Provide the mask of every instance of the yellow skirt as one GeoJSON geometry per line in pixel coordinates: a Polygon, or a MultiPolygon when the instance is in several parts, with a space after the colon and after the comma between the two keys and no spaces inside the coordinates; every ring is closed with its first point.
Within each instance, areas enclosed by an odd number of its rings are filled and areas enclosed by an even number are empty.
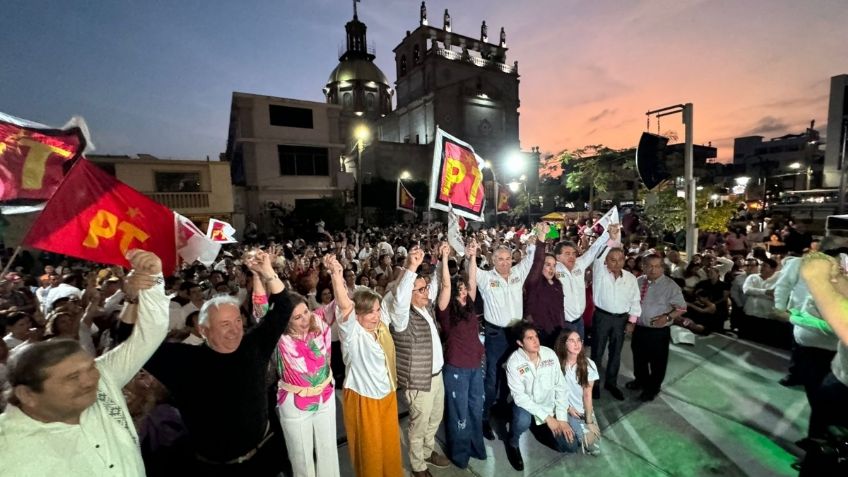
{"type": "Polygon", "coordinates": [[[381,399],[368,398],[348,389],[343,390],[343,411],[351,462],[355,473],[359,477],[397,477],[403,475],[396,392],[393,391],[381,399]]]}

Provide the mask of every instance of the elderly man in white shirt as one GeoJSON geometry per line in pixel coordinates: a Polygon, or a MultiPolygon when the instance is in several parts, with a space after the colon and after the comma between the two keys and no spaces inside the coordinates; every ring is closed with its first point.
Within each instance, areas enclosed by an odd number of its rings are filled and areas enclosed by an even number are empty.
{"type": "Polygon", "coordinates": [[[164,293],[161,275],[161,261],[152,252],[130,251],[129,258],[134,270],[128,277],[128,306],[137,307],[138,321],[130,338],[114,349],[95,359],[81,348],[76,340],[52,340],[25,346],[11,358],[8,369],[10,407],[0,417],[0,461],[3,475],[25,476],[50,475],[75,477],[104,476],[145,476],[145,470],[140,452],[137,434],[121,390],[135,375],[164,339],[167,332],[167,317],[168,300],[164,293]]]}
{"type": "MultiPolygon", "coordinates": [[[[486,367],[484,379],[484,413],[490,412],[496,400],[505,405],[506,391],[502,366],[506,359],[509,346],[507,335],[507,328],[523,320],[523,284],[531,269],[535,252],[535,236],[528,248],[527,256],[516,265],[512,266],[512,254],[509,248],[502,246],[497,248],[493,254],[494,270],[488,271],[477,268],[477,285],[479,296],[483,298],[485,335],[486,367]]],[[[487,439],[495,439],[487,416],[484,416],[483,431],[487,439]]],[[[470,262],[468,266],[477,266],[470,262]]]]}
{"type": "Polygon", "coordinates": [[[559,242],[554,249],[554,253],[556,260],[556,275],[563,287],[563,303],[566,325],[578,332],[581,338],[585,340],[585,326],[582,318],[586,305],[586,293],[585,272],[606,246],[613,247],[620,246],[620,224],[611,224],[608,230],[601,235],[583,255],[577,256],[577,247],[573,242],[567,241],[559,242]]]}
{"type": "MultiPolygon", "coordinates": [[[[616,400],[624,400],[624,395],[617,385],[617,378],[619,373],[621,352],[624,342],[625,326],[631,334],[641,313],[641,294],[635,276],[623,269],[625,258],[624,250],[617,248],[612,248],[605,251],[593,264],[593,301],[596,309],[593,316],[594,338],[591,354],[591,358],[599,367],[609,344],[609,354],[605,374],[604,387],[616,400]]],[[[592,393],[595,398],[601,397],[599,387],[595,386],[592,393]]]]}
{"type": "Polygon", "coordinates": [[[759,274],[749,274],[746,278],[742,289],[745,296],[743,325],[740,329],[740,336],[778,346],[788,346],[789,332],[783,333],[779,329],[784,322],[776,320],[774,312],[775,303],[774,296],[774,289],[781,274],[777,271],[778,263],[772,259],[766,259],[761,261],[759,274]]]}

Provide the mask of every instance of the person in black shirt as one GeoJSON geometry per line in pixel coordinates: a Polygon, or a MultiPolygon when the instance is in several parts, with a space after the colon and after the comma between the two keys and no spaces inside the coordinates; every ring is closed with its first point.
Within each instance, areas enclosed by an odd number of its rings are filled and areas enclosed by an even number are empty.
{"type": "Polygon", "coordinates": [[[719,280],[719,270],[715,267],[710,267],[706,269],[708,279],[698,282],[694,289],[692,301],[687,304],[687,316],[697,323],[705,326],[708,332],[722,332],[729,313],[728,300],[730,293],[730,284],[719,280]]]}
{"type": "Polygon", "coordinates": [[[270,309],[260,324],[244,333],[237,298],[225,295],[217,296],[204,303],[200,310],[199,325],[205,343],[199,346],[171,343],[162,344],[144,368],[168,388],[189,432],[196,460],[195,475],[214,476],[277,476],[284,463],[280,456],[283,444],[270,428],[265,378],[270,358],[281,335],[288,325],[293,305],[284,290],[284,285],[272,268],[270,257],[263,251],[249,253],[245,260],[251,270],[262,278],[270,295],[270,309]]]}

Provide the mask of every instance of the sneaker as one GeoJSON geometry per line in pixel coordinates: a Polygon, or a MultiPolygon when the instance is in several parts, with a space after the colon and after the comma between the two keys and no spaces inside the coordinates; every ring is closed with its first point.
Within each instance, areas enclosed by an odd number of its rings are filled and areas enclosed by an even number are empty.
{"type": "Polygon", "coordinates": [[[424,460],[429,464],[437,468],[446,468],[450,466],[450,462],[448,458],[440,454],[433,450],[430,457],[424,460]]]}
{"type": "Polygon", "coordinates": [[[600,446],[596,443],[586,448],[585,453],[592,456],[599,456],[601,452],[600,446]]]}
{"type": "Polygon", "coordinates": [[[510,463],[516,471],[524,471],[524,463],[520,451],[518,447],[512,447],[507,441],[506,446],[506,451],[507,457],[510,463]]]}

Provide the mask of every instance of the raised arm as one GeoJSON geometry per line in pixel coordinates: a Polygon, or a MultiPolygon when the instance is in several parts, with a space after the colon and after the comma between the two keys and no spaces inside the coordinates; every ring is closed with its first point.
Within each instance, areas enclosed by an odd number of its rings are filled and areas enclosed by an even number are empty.
{"type": "Polygon", "coordinates": [[[806,282],[821,315],[827,322],[842,342],[848,342],[848,297],[839,291],[845,290],[848,284],[837,261],[830,257],[821,253],[810,253],[804,258],[801,268],[801,276],[806,282]]]}
{"type": "Polygon", "coordinates": [[[154,253],[138,250],[131,250],[127,257],[133,269],[127,279],[126,295],[129,303],[128,306],[135,308],[137,319],[132,333],[128,339],[110,351],[97,358],[98,368],[110,377],[120,388],[127,384],[161,344],[167,334],[168,326],[168,299],[164,292],[161,261],[154,253]]]}
{"type": "Polygon", "coordinates": [[[477,284],[477,273],[476,258],[479,250],[476,240],[472,240],[466,247],[467,269],[467,290],[469,299],[476,302],[477,284]]]}
{"type": "Polygon", "coordinates": [[[346,322],[353,314],[354,304],[347,294],[347,288],[343,276],[343,269],[335,256],[331,254],[324,255],[324,264],[330,274],[336,306],[338,307],[340,314],[340,322],[346,322]]]}
{"type": "Polygon", "coordinates": [[[441,277],[437,301],[437,306],[439,310],[446,310],[449,304],[451,297],[451,283],[448,263],[450,252],[450,247],[444,242],[439,249],[441,260],[441,277]]]}
{"type": "Polygon", "coordinates": [[[408,325],[410,308],[414,284],[417,276],[417,271],[424,258],[424,251],[418,247],[413,247],[407,257],[403,273],[394,290],[389,292],[385,295],[381,304],[381,318],[384,322],[393,326],[396,331],[404,331],[408,325]]]}

